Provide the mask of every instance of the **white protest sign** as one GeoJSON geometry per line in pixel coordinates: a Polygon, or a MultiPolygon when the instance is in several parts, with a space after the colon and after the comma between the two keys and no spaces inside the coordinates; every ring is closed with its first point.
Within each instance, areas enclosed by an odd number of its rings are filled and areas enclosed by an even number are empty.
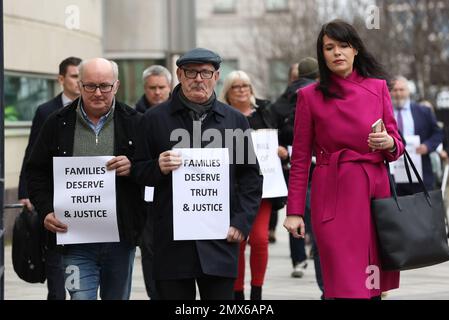
{"type": "Polygon", "coordinates": [[[229,172],[229,158],[228,149],[222,148],[192,148],[190,149],[175,149],[182,156],[182,163],[181,167],[173,171],[172,177],[173,181],[173,224],[174,240],[193,240],[226,239],[230,224],[229,172]]]}
{"type": "MultiPolygon", "coordinates": [[[[422,156],[416,153],[416,148],[421,144],[419,135],[413,135],[411,136],[405,136],[404,138],[406,142],[406,149],[410,156],[418,172],[422,178],[422,156]]],[[[398,160],[391,163],[391,167],[393,170],[391,171],[395,178],[395,183],[409,183],[405,168],[403,156],[401,156],[398,160]]],[[[410,165],[409,166],[412,178],[412,183],[418,183],[418,181],[410,165]]]]}
{"type": "Polygon", "coordinates": [[[288,152],[290,159],[292,156],[292,146],[290,145],[287,146],[288,150],[288,152]]]}
{"type": "Polygon", "coordinates": [[[154,187],[146,186],[145,185],[144,194],[144,201],[147,202],[153,202],[154,194],[154,187]]]}
{"type": "Polygon", "coordinates": [[[262,198],[271,198],[287,196],[288,191],[282,169],[281,161],[278,155],[278,139],[277,130],[273,129],[260,129],[252,132],[252,139],[259,165],[264,178],[263,185],[263,191],[262,198]]]}
{"type": "Polygon", "coordinates": [[[106,171],[106,162],[113,158],[112,156],[101,156],[97,157],[53,157],[54,194],[54,207],[56,218],[69,227],[66,233],[57,233],[57,244],[72,244],[106,242],[116,242],[120,241],[119,237],[116,213],[115,171],[106,171]]]}

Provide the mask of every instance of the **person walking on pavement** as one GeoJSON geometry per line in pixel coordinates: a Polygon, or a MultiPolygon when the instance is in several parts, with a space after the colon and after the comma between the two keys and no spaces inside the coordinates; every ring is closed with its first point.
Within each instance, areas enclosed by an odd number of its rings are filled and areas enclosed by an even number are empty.
{"type": "MultiPolygon", "coordinates": [[[[204,131],[212,129],[219,130],[223,136],[225,129],[249,130],[249,125],[244,115],[217,100],[214,91],[215,86],[219,78],[220,56],[211,50],[200,48],[196,48],[187,52],[176,61],[178,68],[176,72],[180,84],[174,89],[170,99],[146,112],[141,123],[141,136],[144,141],[139,145],[132,166],[132,176],[142,185],[154,186],[155,190],[153,206],[155,216],[154,241],[154,275],[157,289],[160,299],[195,300],[197,284],[202,300],[218,299],[232,300],[234,282],[237,275],[237,266],[239,243],[247,237],[260,203],[263,178],[259,173],[257,161],[251,162],[246,159],[255,159],[250,137],[245,140],[243,163],[237,162],[237,147],[230,149],[230,197],[231,201],[230,224],[226,239],[175,241],[173,229],[173,207],[172,172],[180,167],[182,159],[177,152],[170,150],[179,142],[170,138],[174,130],[182,128],[188,132],[190,137],[195,137],[193,129],[200,121],[202,137],[204,131]]],[[[201,146],[205,147],[209,141],[201,141],[201,146]]],[[[225,138],[220,144],[225,148],[225,138]]]]}
{"type": "Polygon", "coordinates": [[[51,245],[56,246],[55,233],[67,232],[68,227],[55,216],[53,204],[53,157],[92,156],[106,156],[115,155],[106,165],[108,170],[115,170],[116,178],[116,205],[119,242],[70,244],[63,246],[63,258],[66,281],[76,266],[79,276],[79,281],[67,288],[72,300],[95,300],[99,288],[101,299],[112,300],[129,300],[136,244],[140,236],[145,216],[140,187],[129,178],[131,164],[130,159],[134,158],[135,144],[138,134],[137,127],[141,115],[131,107],[116,101],[115,96],[119,86],[118,68],[115,62],[100,58],[95,58],[81,63],[79,67],[79,84],[82,96],[66,107],[54,112],[46,121],[36,142],[26,167],[28,189],[31,201],[35,206],[44,226],[50,233],[51,245]]]}
{"type": "MultiPolygon", "coordinates": [[[[26,163],[30,157],[34,145],[42,127],[47,118],[54,112],[72,103],[80,94],[78,83],[79,72],[78,67],[82,59],[75,57],[68,57],[59,64],[59,70],[58,81],[61,86],[63,91],[51,100],[38,106],[33,119],[27,147],[26,148],[19,179],[18,195],[20,203],[27,207],[30,212],[35,208],[29,198],[26,177],[26,163]]],[[[44,239],[45,269],[48,293],[47,300],[65,300],[64,275],[62,256],[58,249],[48,245],[44,239]]]]}
{"type": "MultiPolygon", "coordinates": [[[[285,91],[271,107],[271,113],[274,119],[275,125],[278,129],[283,125],[280,121],[287,117],[290,112],[289,103],[289,98],[293,92],[289,92],[291,84],[298,80],[298,63],[294,63],[289,67],[288,76],[288,85],[285,91]],[[279,109],[276,105],[280,106],[279,109]]],[[[276,228],[278,221],[278,211],[284,207],[286,202],[286,197],[278,199],[279,204],[275,207],[273,205],[269,225],[269,243],[276,243],[276,228]]],[[[284,158],[286,159],[282,159],[283,169],[285,169],[288,165],[287,161],[288,157],[284,158]]],[[[292,102],[296,104],[296,101],[292,102]]]]}
{"type": "MultiPolygon", "coordinates": [[[[144,114],[149,109],[165,101],[169,98],[171,90],[172,76],[170,72],[164,67],[160,65],[153,65],[143,70],[142,78],[144,85],[144,94],[136,104],[136,110],[144,114]]],[[[146,205],[147,216],[140,242],[141,260],[145,286],[148,297],[152,300],[157,300],[158,296],[155,283],[152,275],[153,271],[153,244],[154,222],[154,215],[152,209],[152,203],[148,202],[146,205]]]]}
{"type": "Polygon", "coordinates": [[[394,161],[403,153],[404,147],[395,121],[385,73],[380,65],[368,51],[353,26],[341,20],[335,20],[323,25],[317,40],[317,54],[320,73],[320,82],[300,89],[298,95],[288,197],[287,212],[284,227],[296,237],[304,237],[305,228],[303,219],[312,151],[316,156],[316,165],[312,179],[311,194],[312,226],[319,250],[325,298],[336,299],[380,299],[381,293],[399,286],[399,272],[388,272],[381,269],[376,232],[371,215],[371,198],[385,198],[390,196],[390,185],[384,161],[394,161]],[[374,286],[366,286],[368,277],[367,268],[371,266],[377,266],[375,276],[378,281],[374,286]],[[372,134],[372,126],[380,117],[384,123],[384,131],[372,134]]]}
{"type": "MultiPolygon", "coordinates": [[[[312,57],[307,57],[300,60],[297,66],[298,79],[292,82],[286,90],[283,96],[279,98],[273,107],[279,126],[279,136],[280,144],[288,147],[293,145],[295,110],[298,90],[314,83],[319,79],[319,72],[318,61],[312,57]]],[[[297,278],[303,277],[308,265],[305,247],[305,239],[301,238],[296,238],[289,234],[290,251],[293,269],[291,276],[297,278]]],[[[315,165],[312,160],[308,183],[305,212],[305,218],[306,226],[309,230],[310,239],[312,244],[312,253],[314,262],[316,279],[318,285],[321,291],[323,291],[323,287],[318,250],[310,226],[310,217],[311,213],[310,202],[310,198],[311,178],[315,165]]],[[[287,162],[284,166],[284,174],[288,184],[290,169],[290,160],[288,157],[287,162]]]]}
{"type": "MultiPolygon", "coordinates": [[[[266,270],[268,262],[268,229],[272,205],[271,199],[262,199],[260,206],[250,232],[249,239],[241,242],[240,247],[238,274],[234,287],[235,300],[244,300],[245,251],[248,242],[251,248],[250,257],[251,281],[251,287],[250,300],[262,300],[262,287],[264,282],[266,270]]],[[[252,85],[249,76],[243,71],[232,71],[225,79],[219,100],[233,107],[242,113],[247,119],[252,130],[274,128],[269,110],[265,104],[257,104],[252,85]]],[[[279,147],[278,153],[286,154],[289,152],[283,147],[279,147]]]]}
{"type": "MultiPolygon", "coordinates": [[[[427,190],[433,190],[435,187],[435,181],[430,158],[430,153],[436,150],[439,145],[443,142],[443,131],[438,125],[435,116],[430,108],[418,104],[411,101],[410,96],[410,92],[407,79],[401,75],[394,78],[391,94],[394,110],[395,117],[397,121],[399,130],[404,138],[406,145],[408,136],[418,135],[420,138],[420,144],[416,149],[416,153],[421,155],[422,161],[422,177],[427,190]]],[[[418,183],[408,184],[410,183],[397,183],[397,187],[398,195],[410,195],[418,192],[422,192],[421,188],[418,183]]]]}

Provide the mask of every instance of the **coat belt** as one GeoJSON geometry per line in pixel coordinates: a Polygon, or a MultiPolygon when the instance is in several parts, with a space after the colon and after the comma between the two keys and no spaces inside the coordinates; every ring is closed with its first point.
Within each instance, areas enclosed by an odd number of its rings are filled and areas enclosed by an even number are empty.
{"type": "Polygon", "coordinates": [[[339,178],[338,171],[340,163],[350,162],[373,163],[371,164],[379,163],[384,161],[384,157],[381,152],[374,152],[362,154],[350,149],[343,149],[333,153],[328,153],[324,151],[317,152],[317,166],[323,165],[327,165],[329,166],[326,177],[324,192],[325,193],[324,212],[322,222],[330,221],[334,219],[337,211],[338,179],[339,178]]]}

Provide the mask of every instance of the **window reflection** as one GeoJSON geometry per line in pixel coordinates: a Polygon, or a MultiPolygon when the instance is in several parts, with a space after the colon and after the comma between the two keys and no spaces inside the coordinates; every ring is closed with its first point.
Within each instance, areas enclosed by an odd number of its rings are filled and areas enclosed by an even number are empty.
{"type": "Polygon", "coordinates": [[[55,93],[54,92],[56,81],[50,79],[24,75],[11,75],[5,74],[4,91],[5,89],[5,121],[31,121],[38,106],[54,97],[55,93]]]}

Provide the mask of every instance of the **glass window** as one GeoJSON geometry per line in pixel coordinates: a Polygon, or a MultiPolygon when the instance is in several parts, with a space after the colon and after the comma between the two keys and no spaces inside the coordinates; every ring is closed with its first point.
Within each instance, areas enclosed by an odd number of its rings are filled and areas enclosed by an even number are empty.
{"type": "Polygon", "coordinates": [[[120,86],[116,96],[118,101],[122,102],[134,107],[137,102],[144,93],[142,78],[142,74],[145,69],[154,64],[165,65],[164,60],[113,60],[118,64],[119,68],[119,74],[120,86]]]}
{"type": "Polygon", "coordinates": [[[5,121],[9,122],[24,121],[30,121],[34,118],[35,111],[39,105],[51,99],[55,96],[56,80],[37,76],[6,73],[5,76],[4,88],[5,96],[5,121]]]}
{"type": "Polygon", "coordinates": [[[219,96],[222,90],[223,86],[224,80],[229,73],[233,71],[238,69],[238,61],[235,59],[230,59],[228,60],[223,60],[223,61],[220,66],[220,76],[219,80],[216,85],[215,92],[216,90],[217,97],[219,96]]]}
{"type": "Polygon", "coordinates": [[[214,3],[214,12],[217,13],[231,13],[235,12],[236,8],[236,1],[234,0],[215,0],[214,3]]]}
{"type": "Polygon", "coordinates": [[[288,0],[265,0],[265,4],[267,12],[268,11],[284,11],[288,10],[288,0]]]}
{"type": "Polygon", "coordinates": [[[280,60],[273,60],[270,62],[269,77],[270,82],[269,87],[269,97],[271,101],[275,101],[285,90],[288,82],[288,78],[289,64],[284,61],[280,60]]]}

